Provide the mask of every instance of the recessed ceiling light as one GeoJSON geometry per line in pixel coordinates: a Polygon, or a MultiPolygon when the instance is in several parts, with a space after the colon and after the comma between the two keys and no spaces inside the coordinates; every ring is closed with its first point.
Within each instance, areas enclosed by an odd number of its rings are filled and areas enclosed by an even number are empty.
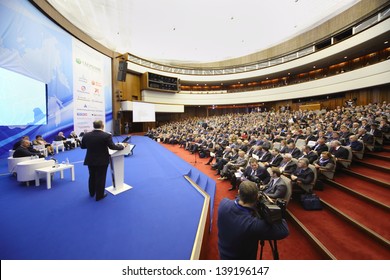
{"type": "Polygon", "coordinates": [[[388,44],[388,41],[385,41],[384,44],[388,44]]]}

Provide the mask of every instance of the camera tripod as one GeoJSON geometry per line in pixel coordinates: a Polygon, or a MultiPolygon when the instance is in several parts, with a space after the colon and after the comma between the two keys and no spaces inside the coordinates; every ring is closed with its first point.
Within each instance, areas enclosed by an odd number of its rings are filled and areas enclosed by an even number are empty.
{"type": "MultiPolygon", "coordinates": [[[[277,240],[268,240],[269,243],[272,251],[272,253],[274,260],[279,260],[279,255],[277,247],[277,240]]],[[[262,240],[260,242],[260,260],[262,260],[263,250],[265,242],[266,241],[262,240]]]]}

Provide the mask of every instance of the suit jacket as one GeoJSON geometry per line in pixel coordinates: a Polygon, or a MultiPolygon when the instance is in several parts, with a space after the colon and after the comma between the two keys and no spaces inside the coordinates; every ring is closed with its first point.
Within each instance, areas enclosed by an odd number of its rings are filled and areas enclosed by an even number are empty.
{"type": "Polygon", "coordinates": [[[330,149],[330,152],[334,157],[344,159],[348,159],[349,153],[347,149],[341,146],[337,150],[333,148],[330,149]]]}
{"type": "Polygon", "coordinates": [[[283,179],[279,177],[276,179],[271,179],[269,183],[265,186],[265,190],[262,192],[267,195],[271,198],[284,198],[286,194],[287,190],[287,187],[283,179]],[[275,181],[272,180],[277,180],[275,181]]]}
{"type": "Polygon", "coordinates": [[[109,148],[113,150],[121,150],[124,148],[123,146],[114,144],[112,138],[111,134],[105,132],[101,130],[93,130],[92,132],[86,133],[83,137],[81,145],[81,149],[87,149],[86,156],[85,155],[84,165],[95,166],[109,165],[109,159],[110,157],[108,149],[109,148]]]}
{"type": "Polygon", "coordinates": [[[272,158],[272,154],[268,151],[264,152],[259,158],[259,161],[262,162],[267,162],[271,160],[272,158]]]}
{"type": "Polygon", "coordinates": [[[310,164],[312,164],[316,159],[317,161],[318,155],[316,152],[312,151],[311,151],[305,155],[304,155],[300,158],[306,158],[308,159],[310,164]]]}
{"type": "Polygon", "coordinates": [[[26,148],[22,147],[24,146],[20,146],[14,151],[13,156],[13,158],[28,157],[30,156],[34,156],[45,157],[39,153],[39,151],[28,150],[30,149],[26,148]]]}
{"type": "Polygon", "coordinates": [[[374,137],[370,134],[366,133],[362,135],[360,135],[358,139],[363,141],[366,144],[374,144],[374,137]]]}
{"type": "Polygon", "coordinates": [[[290,149],[289,152],[292,156],[294,158],[298,159],[301,155],[302,153],[300,149],[299,151],[299,149],[295,147],[295,149],[294,147],[291,151],[290,149]]]}
{"type": "Polygon", "coordinates": [[[269,162],[269,167],[278,167],[281,163],[283,159],[283,158],[279,153],[276,157],[272,158],[271,159],[269,162]]]}
{"type": "Polygon", "coordinates": [[[266,168],[259,166],[255,171],[253,175],[252,173],[252,169],[249,165],[245,170],[243,174],[244,177],[250,180],[253,178],[252,176],[259,178],[262,183],[263,184],[264,184],[268,183],[270,179],[270,175],[266,168]]]}
{"type": "Polygon", "coordinates": [[[280,168],[282,167],[284,168],[282,173],[292,174],[295,170],[297,168],[297,164],[293,161],[292,160],[290,161],[286,164],[284,166],[284,162],[281,162],[280,168]]]}
{"type": "Polygon", "coordinates": [[[312,149],[318,153],[316,154],[320,155],[322,152],[327,151],[328,151],[328,146],[325,144],[320,144],[322,145],[316,144],[312,149]]]}
{"type": "Polygon", "coordinates": [[[303,185],[304,184],[308,184],[312,183],[314,179],[314,175],[313,171],[309,168],[303,169],[297,168],[293,173],[293,175],[297,176],[297,180],[301,181],[303,185]]]}
{"type": "Polygon", "coordinates": [[[359,141],[352,141],[354,142],[350,142],[349,146],[350,146],[352,151],[362,151],[363,147],[363,144],[359,141]]]}

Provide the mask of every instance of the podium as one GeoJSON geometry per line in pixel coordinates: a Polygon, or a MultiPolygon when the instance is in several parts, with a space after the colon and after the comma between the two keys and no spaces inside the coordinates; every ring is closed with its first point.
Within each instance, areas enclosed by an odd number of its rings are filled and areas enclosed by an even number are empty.
{"type": "Polygon", "coordinates": [[[124,156],[129,154],[131,152],[131,148],[128,144],[123,150],[109,150],[110,158],[110,165],[113,185],[105,189],[109,192],[114,195],[116,195],[128,190],[132,189],[132,187],[131,186],[124,183],[124,156]]]}

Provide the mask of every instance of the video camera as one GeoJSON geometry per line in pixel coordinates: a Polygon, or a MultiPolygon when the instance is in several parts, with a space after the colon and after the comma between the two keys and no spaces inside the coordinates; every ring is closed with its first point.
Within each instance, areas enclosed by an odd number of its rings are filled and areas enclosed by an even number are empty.
{"type": "Polygon", "coordinates": [[[285,218],[286,206],[286,201],[282,199],[278,199],[274,200],[269,197],[265,194],[262,193],[259,197],[256,207],[257,212],[261,218],[265,220],[269,223],[272,224],[279,223],[285,218]]]}

